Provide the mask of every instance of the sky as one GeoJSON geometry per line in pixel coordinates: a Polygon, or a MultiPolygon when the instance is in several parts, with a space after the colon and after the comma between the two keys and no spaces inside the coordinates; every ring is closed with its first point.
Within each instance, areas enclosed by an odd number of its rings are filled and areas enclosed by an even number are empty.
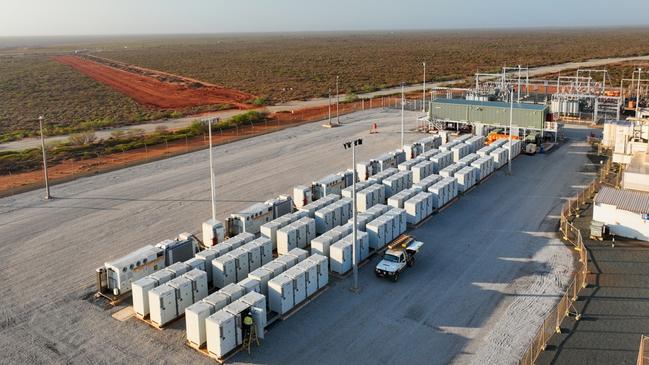
{"type": "Polygon", "coordinates": [[[330,0],[323,1],[301,0],[43,0],[0,0],[0,36],[30,36],[213,33],[330,31],[455,29],[541,27],[604,27],[624,25],[649,25],[649,0],[643,0],[454,0],[330,0]]]}

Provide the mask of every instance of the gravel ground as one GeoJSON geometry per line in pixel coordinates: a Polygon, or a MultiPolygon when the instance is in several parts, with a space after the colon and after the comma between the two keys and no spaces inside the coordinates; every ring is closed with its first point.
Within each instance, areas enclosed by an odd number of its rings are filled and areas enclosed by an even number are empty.
{"type": "MultiPolygon", "coordinates": [[[[274,363],[410,363],[414,364],[461,363],[512,363],[533,334],[526,331],[537,327],[541,314],[551,306],[556,290],[571,269],[570,251],[556,240],[555,228],[561,200],[590,177],[578,172],[586,160],[582,144],[568,144],[549,154],[515,159],[512,178],[500,172],[449,208],[412,233],[427,243],[414,268],[405,273],[397,284],[375,278],[371,272],[376,259],[360,270],[361,293],[350,293],[351,279],[336,282],[318,298],[285,322],[273,324],[262,346],[250,354],[237,355],[235,362],[274,363]],[[505,335],[514,340],[501,341],[505,335]]],[[[110,316],[122,307],[108,309],[91,299],[94,287],[94,269],[102,263],[148,243],[155,243],[184,231],[197,232],[209,213],[209,174],[207,170],[207,150],[57,185],[52,191],[57,200],[41,201],[42,190],[0,199],[0,347],[0,363],[179,363],[213,363],[184,345],[184,321],[178,321],[165,331],[156,331],[134,319],[120,322],[110,316]]],[[[393,111],[367,111],[344,117],[345,126],[329,130],[315,123],[214,148],[217,159],[218,217],[287,191],[294,185],[308,182],[349,165],[350,154],[339,145],[345,138],[365,137],[363,146],[357,150],[359,161],[398,147],[400,113],[393,111]],[[380,133],[372,136],[367,133],[371,122],[378,122],[380,133]]],[[[407,113],[407,122],[414,126],[417,113],[407,113]]],[[[586,135],[587,130],[567,130],[567,134],[586,135]]],[[[406,141],[418,139],[422,135],[407,133],[406,141]]]]}

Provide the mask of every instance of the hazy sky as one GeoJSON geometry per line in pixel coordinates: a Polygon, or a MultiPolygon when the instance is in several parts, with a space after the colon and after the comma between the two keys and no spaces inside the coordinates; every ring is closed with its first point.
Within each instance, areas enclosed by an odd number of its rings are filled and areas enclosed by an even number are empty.
{"type": "Polygon", "coordinates": [[[539,27],[640,25],[649,25],[649,0],[432,0],[328,0],[322,1],[300,0],[44,0],[0,0],[0,36],[41,35],[75,35],[252,32],[358,30],[392,30],[470,28],[539,27]]]}

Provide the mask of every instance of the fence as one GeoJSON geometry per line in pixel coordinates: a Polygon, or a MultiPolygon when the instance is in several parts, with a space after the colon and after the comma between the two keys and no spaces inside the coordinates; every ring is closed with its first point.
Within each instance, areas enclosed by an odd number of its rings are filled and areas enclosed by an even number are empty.
{"type": "Polygon", "coordinates": [[[649,350],[649,344],[646,343],[649,341],[649,336],[642,335],[641,338],[638,355],[637,361],[636,365],[644,365],[645,361],[645,360],[649,360],[649,354],[646,353],[647,350],[649,350]]]}
{"type": "MultiPolygon", "coordinates": [[[[161,143],[110,153],[100,150],[85,151],[74,153],[67,153],[64,158],[48,154],[48,172],[52,183],[67,181],[73,178],[130,166],[135,164],[157,160],[206,148],[209,142],[207,135],[171,140],[165,140],[161,143]]],[[[213,145],[229,143],[246,138],[276,131],[306,123],[327,119],[329,112],[327,104],[323,106],[286,112],[273,113],[268,120],[254,124],[244,124],[226,129],[213,129],[213,145]]],[[[27,160],[15,162],[0,169],[0,197],[11,195],[36,188],[43,184],[42,160],[39,152],[27,160]]],[[[400,98],[385,96],[339,104],[338,111],[339,115],[370,109],[391,107],[400,103],[400,98]]],[[[336,108],[334,103],[331,107],[332,120],[335,124],[336,108]]]]}
{"type": "MultiPolygon", "coordinates": [[[[587,201],[593,198],[600,185],[601,180],[597,179],[575,197],[567,200],[562,209],[560,220],[560,230],[564,240],[572,244],[577,252],[579,258],[578,267],[569,285],[559,301],[545,319],[519,362],[520,365],[533,364],[544,349],[553,334],[561,332],[560,325],[564,318],[570,315],[574,316],[576,320],[580,320],[580,314],[574,305],[580,290],[586,287],[587,281],[588,253],[584,244],[581,231],[571,223],[574,217],[579,217],[582,207],[587,201]]],[[[611,164],[607,162],[609,169],[611,164]]]]}

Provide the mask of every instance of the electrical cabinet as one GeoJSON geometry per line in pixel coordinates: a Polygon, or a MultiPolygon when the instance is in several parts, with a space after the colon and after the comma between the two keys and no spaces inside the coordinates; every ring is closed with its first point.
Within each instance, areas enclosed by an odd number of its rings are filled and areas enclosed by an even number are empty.
{"type": "Polygon", "coordinates": [[[294,306],[294,298],[293,279],[285,274],[281,274],[268,281],[268,294],[269,306],[271,310],[280,314],[284,314],[291,310],[294,306]]]}
{"type": "Polygon", "coordinates": [[[217,288],[222,288],[228,285],[237,281],[236,272],[236,258],[230,255],[231,254],[227,254],[222,256],[218,257],[212,261],[212,270],[213,286],[217,288]]]}
{"type": "Polygon", "coordinates": [[[329,261],[326,256],[318,254],[312,254],[307,260],[311,261],[317,265],[318,285],[318,289],[322,288],[328,284],[329,261]]]}
{"type": "Polygon", "coordinates": [[[186,333],[187,340],[192,344],[199,347],[206,343],[206,319],[215,312],[214,307],[208,303],[200,301],[188,307],[185,311],[186,333]]]}
{"type": "Polygon", "coordinates": [[[186,308],[194,303],[193,298],[192,285],[192,281],[184,276],[175,278],[167,283],[170,287],[174,288],[176,292],[176,303],[177,311],[178,315],[183,314],[186,308]]]}
{"type": "Polygon", "coordinates": [[[237,336],[235,316],[223,310],[220,310],[211,315],[205,320],[206,334],[207,349],[209,353],[218,357],[221,358],[237,347],[237,336]]]}
{"type": "Polygon", "coordinates": [[[309,297],[318,291],[318,275],[317,273],[318,269],[317,263],[312,262],[307,260],[304,260],[295,266],[299,268],[304,272],[305,277],[306,297],[309,297]]]}
{"type": "Polygon", "coordinates": [[[196,269],[194,269],[183,276],[191,281],[192,289],[192,297],[194,303],[208,296],[208,289],[207,276],[206,272],[196,269]]]}
{"type": "Polygon", "coordinates": [[[274,277],[274,272],[263,267],[254,271],[249,274],[248,278],[255,280],[259,282],[260,293],[267,296],[268,294],[268,281],[274,277]]]}
{"type": "Polygon", "coordinates": [[[150,318],[151,322],[159,326],[162,326],[176,318],[178,314],[176,296],[176,289],[172,287],[168,282],[149,291],[150,318]]]}

